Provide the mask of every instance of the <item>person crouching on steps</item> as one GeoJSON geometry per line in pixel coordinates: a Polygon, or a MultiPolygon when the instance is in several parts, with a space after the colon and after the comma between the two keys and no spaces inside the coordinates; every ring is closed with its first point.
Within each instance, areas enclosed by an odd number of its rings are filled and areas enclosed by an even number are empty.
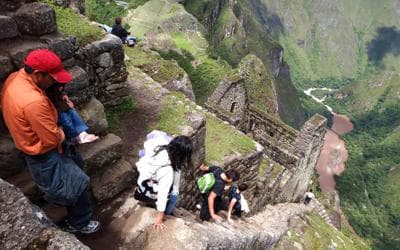
{"type": "Polygon", "coordinates": [[[227,218],[229,222],[233,222],[231,219],[232,212],[233,210],[233,214],[240,218],[242,214],[241,197],[241,193],[247,189],[248,185],[244,183],[243,183],[238,186],[234,185],[231,186],[229,190],[229,196],[228,194],[229,199],[228,216],[228,218],[227,218]]]}
{"type": "Polygon", "coordinates": [[[59,125],[62,126],[64,132],[67,139],[68,139],[74,143],[80,144],[93,142],[99,138],[99,137],[93,134],[87,133],[88,127],[82,119],[79,114],[75,109],[73,103],[66,94],[63,93],[64,89],[64,86],[57,83],[47,89],[46,93],[49,98],[53,103],[59,113],[58,120],[59,125]]]}
{"type": "Polygon", "coordinates": [[[225,185],[229,185],[236,181],[240,179],[240,174],[236,170],[232,169],[228,170],[229,171],[224,172],[222,168],[215,166],[208,166],[204,164],[200,165],[200,170],[213,173],[215,179],[215,183],[210,192],[203,194],[203,200],[200,211],[200,219],[203,221],[207,221],[211,219],[211,218],[217,222],[222,222],[222,218],[216,214],[221,210],[226,209],[226,205],[222,198],[223,193],[225,188],[225,185]]]}
{"type": "Polygon", "coordinates": [[[164,230],[166,226],[163,221],[165,215],[173,215],[173,210],[177,203],[178,199],[181,170],[184,166],[188,167],[191,163],[192,146],[192,141],[186,136],[177,136],[168,143],[167,139],[155,138],[149,140],[145,142],[146,151],[151,151],[154,153],[144,155],[136,164],[139,174],[137,185],[134,195],[135,199],[143,202],[147,205],[155,206],[158,211],[154,224],[155,230],[164,230]],[[157,144],[164,140],[165,145],[157,144]],[[151,150],[148,148],[154,148],[151,150]]]}

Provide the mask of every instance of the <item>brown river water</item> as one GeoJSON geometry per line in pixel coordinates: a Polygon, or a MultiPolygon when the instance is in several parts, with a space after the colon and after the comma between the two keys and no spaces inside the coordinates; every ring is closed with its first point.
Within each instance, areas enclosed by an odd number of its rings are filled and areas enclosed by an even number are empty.
{"type": "Polygon", "coordinates": [[[348,158],[348,153],[345,147],[344,142],[339,136],[352,131],[353,125],[348,117],[344,116],[345,115],[334,114],[332,128],[328,130],[325,136],[324,141],[324,145],[317,163],[316,169],[319,176],[318,180],[322,191],[327,192],[334,191],[336,183],[334,177],[336,175],[340,175],[345,169],[345,163],[348,158]]]}

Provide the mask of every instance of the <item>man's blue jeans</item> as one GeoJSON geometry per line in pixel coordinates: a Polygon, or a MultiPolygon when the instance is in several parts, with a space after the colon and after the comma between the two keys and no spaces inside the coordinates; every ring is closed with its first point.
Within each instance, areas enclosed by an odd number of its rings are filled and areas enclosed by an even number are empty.
{"type": "Polygon", "coordinates": [[[90,179],[76,164],[72,159],[64,155],[58,153],[57,150],[52,150],[48,152],[40,155],[31,155],[23,154],[25,160],[30,171],[34,181],[44,193],[44,198],[50,202],[66,207],[68,212],[67,222],[74,228],[79,229],[85,226],[89,223],[92,216],[92,207],[89,195],[86,189],[88,187],[90,179]]]}
{"type": "Polygon", "coordinates": [[[68,110],[59,114],[59,118],[58,120],[59,124],[63,127],[63,130],[66,136],[66,138],[70,139],[75,137],[79,135],[81,132],[85,131],[89,128],[88,127],[82,119],[77,111],[73,108],[72,108],[68,110]]]}

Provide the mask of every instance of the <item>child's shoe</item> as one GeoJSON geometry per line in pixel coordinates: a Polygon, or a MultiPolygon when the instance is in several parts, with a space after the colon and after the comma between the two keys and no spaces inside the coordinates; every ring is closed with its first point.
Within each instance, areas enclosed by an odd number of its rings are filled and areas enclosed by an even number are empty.
{"type": "Polygon", "coordinates": [[[99,137],[93,134],[89,134],[85,131],[84,131],[80,133],[77,138],[77,142],[80,144],[88,143],[96,141],[96,140],[100,138],[99,137]]]}

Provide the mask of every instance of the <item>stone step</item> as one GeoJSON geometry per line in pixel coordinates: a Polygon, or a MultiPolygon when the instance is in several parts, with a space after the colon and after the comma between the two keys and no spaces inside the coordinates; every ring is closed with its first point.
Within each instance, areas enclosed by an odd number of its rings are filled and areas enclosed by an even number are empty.
{"type": "Polygon", "coordinates": [[[129,162],[125,161],[124,159],[121,159],[108,168],[104,171],[106,172],[95,175],[91,178],[91,186],[94,198],[99,202],[106,200],[115,196],[127,188],[136,186],[134,182],[135,176],[135,172],[129,162]]]}
{"type": "Polygon", "coordinates": [[[40,199],[42,195],[41,192],[37,186],[34,182],[28,169],[26,167],[23,171],[13,176],[6,179],[6,181],[12,184],[20,189],[23,193],[26,196],[32,201],[36,201],[40,199]]]}
{"type": "Polygon", "coordinates": [[[106,171],[105,168],[122,157],[122,142],[121,138],[113,134],[107,134],[107,135],[92,143],[85,144],[79,145],[78,149],[85,163],[84,171],[90,176],[106,171]]]}

